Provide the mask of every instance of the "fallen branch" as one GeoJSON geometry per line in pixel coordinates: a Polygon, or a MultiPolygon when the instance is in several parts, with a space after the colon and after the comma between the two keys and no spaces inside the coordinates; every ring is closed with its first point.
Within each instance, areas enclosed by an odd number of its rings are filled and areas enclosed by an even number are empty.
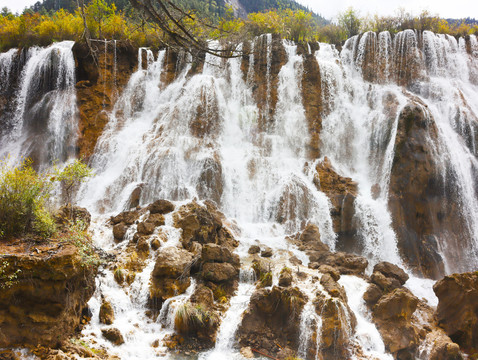
{"type": "Polygon", "coordinates": [[[251,348],[252,351],[257,353],[268,358],[275,360],[280,360],[277,358],[273,357],[258,350],[251,348]]]}

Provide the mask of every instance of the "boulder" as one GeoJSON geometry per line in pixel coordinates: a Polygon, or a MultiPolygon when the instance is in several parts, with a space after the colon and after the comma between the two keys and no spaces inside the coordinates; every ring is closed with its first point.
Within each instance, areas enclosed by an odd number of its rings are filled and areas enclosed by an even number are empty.
{"type": "Polygon", "coordinates": [[[300,315],[306,302],[306,297],[297,287],[290,287],[284,288],[275,286],[271,289],[257,289],[252,296],[248,308],[245,312],[238,330],[239,344],[243,347],[250,347],[256,349],[261,349],[266,353],[272,355],[276,355],[281,348],[288,348],[297,349],[299,340],[298,335],[300,332],[300,315]]]}
{"type": "Polygon", "coordinates": [[[453,342],[447,335],[443,333],[443,330],[439,329],[431,332],[427,335],[425,340],[427,344],[431,344],[427,347],[428,351],[427,355],[428,355],[427,359],[432,360],[460,360],[464,359],[461,353],[459,345],[453,342]]]}
{"type": "Polygon", "coordinates": [[[259,246],[257,245],[253,245],[249,248],[248,253],[252,255],[255,254],[259,253],[261,250],[259,246]]]}
{"type": "Polygon", "coordinates": [[[411,322],[412,316],[418,304],[418,300],[408,289],[402,288],[394,289],[391,293],[382,296],[373,309],[373,319],[384,341],[387,350],[391,352],[396,358],[415,358],[419,343],[419,338],[418,331],[411,322]]]}
{"type": "Polygon", "coordinates": [[[336,282],[330,274],[327,273],[321,276],[320,282],[321,284],[324,288],[330,295],[331,296],[335,298],[340,298],[345,304],[347,301],[347,297],[344,288],[336,282]]]}
{"type": "Polygon", "coordinates": [[[478,272],[471,272],[469,273],[455,274],[447,276],[440,280],[434,285],[433,289],[439,300],[436,315],[439,324],[445,331],[448,336],[464,350],[471,354],[478,352],[478,272]]]}
{"type": "Polygon", "coordinates": [[[217,283],[222,282],[233,280],[233,279],[238,277],[239,273],[238,269],[231,264],[227,263],[207,263],[203,265],[202,275],[203,279],[217,283]]]}
{"type": "Polygon", "coordinates": [[[238,254],[234,254],[226,247],[214,244],[204,244],[202,247],[201,257],[201,261],[205,263],[208,262],[219,262],[221,263],[226,262],[236,265],[234,266],[239,266],[240,262],[238,254]]]}
{"type": "Polygon", "coordinates": [[[122,241],[127,231],[127,226],[122,222],[119,223],[113,226],[113,235],[115,240],[118,241],[122,241]]]}
{"type": "Polygon", "coordinates": [[[321,259],[324,264],[329,265],[337,269],[340,273],[346,275],[362,275],[367,267],[368,266],[368,262],[366,258],[358,255],[348,254],[341,252],[335,253],[330,253],[321,259]]]}
{"type": "Polygon", "coordinates": [[[104,338],[116,345],[120,345],[124,343],[124,339],[123,336],[120,331],[116,328],[102,328],[101,331],[104,338]]]}
{"type": "Polygon", "coordinates": [[[374,272],[378,272],[382,273],[385,277],[392,278],[393,278],[399,281],[400,285],[404,285],[409,278],[408,274],[402,269],[396,265],[393,264],[385,261],[386,262],[381,262],[375,265],[373,271],[374,272]]]}
{"type": "Polygon", "coordinates": [[[286,287],[290,286],[292,283],[293,279],[292,270],[289,268],[285,267],[281,270],[279,278],[279,286],[286,287]]]}
{"type": "Polygon", "coordinates": [[[271,248],[267,246],[265,246],[263,250],[261,252],[261,257],[267,257],[265,258],[272,257],[273,253],[273,252],[272,248],[271,248]]]}
{"type": "Polygon", "coordinates": [[[400,283],[397,279],[393,278],[389,278],[382,274],[382,273],[375,271],[371,276],[371,282],[375,284],[380,287],[383,291],[388,292],[400,287],[400,283]]]}
{"type": "Polygon", "coordinates": [[[151,214],[167,214],[173,211],[174,211],[175,207],[174,204],[166,200],[161,199],[154,202],[150,205],[148,206],[148,210],[149,210],[151,214]]]}
{"type": "Polygon", "coordinates": [[[323,264],[318,267],[318,271],[323,274],[328,274],[332,277],[334,281],[338,281],[340,278],[340,272],[335,268],[329,265],[327,265],[323,264]]]}
{"type": "Polygon", "coordinates": [[[149,306],[154,310],[160,310],[163,303],[166,299],[184,293],[190,284],[190,270],[193,260],[193,255],[186,250],[173,247],[163,248],[158,254],[151,278],[150,289],[149,306]]]}
{"type": "Polygon", "coordinates": [[[130,211],[126,211],[119,214],[111,218],[111,222],[114,226],[115,225],[119,223],[122,222],[126,225],[129,226],[133,224],[138,220],[141,215],[140,211],[134,210],[130,211]]]}
{"type": "Polygon", "coordinates": [[[106,301],[103,301],[102,305],[101,305],[99,313],[99,317],[100,323],[107,325],[111,325],[114,321],[115,317],[114,316],[114,310],[110,302],[106,301]]]}
{"type": "Polygon", "coordinates": [[[152,235],[156,227],[154,223],[147,221],[143,222],[140,222],[137,226],[137,233],[141,235],[152,235]]]}
{"type": "Polygon", "coordinates": [[[158,213],[153,213],[149,215],[146,221],[149,223],[152,223],[156,227],[165,225],[165,219],[163,215],[158,213]]]}
{"type": "Polygon", "coordinates": [[[364,300],[369,307],[373,307],[383,295],[383,291],[382,290],[378,285],[374,284],[370,284],[364,294],[363,297],[364,300]]]}
{"type": "Polygon", "coordinates": [[[91,216],[87,209],[82,207],[76,206],[65,205],[60,208],[55,215],[55,219],[57,223],[63,225],[67,224],[71,221],[75,222],[82,221],[88,228],[91,221],[91,216]]]}
{"type": "Polygon", "coordinates": [[[173,216],[175,227],[182,229],[182,234],[181,241],[184,247],[188,249],[191,247],[193,242],[197,242],[201,244],[208,244],[212,243],[233,248],[238,245],[232,234],[224,225],[223,221],[225,218],[211,203],[207,203],[205,207],[194,202],[190,203],[182,206],[173,216]]]}
{"type": "Polygon", "coordinates": [[[374,317],[384,320],[393,319],[401,319],[410,320],[418,304],[418,300],[408,289],[401,288],[395,290],[381,298],[375,306],[373,310],[374,317]]]}
{"type": "Polygon", "coordinates": [[[161,243],[159,239],[156,237],[155,237],[151,240],[150,244],[151,248],[155,251],[159,249],[161,247],[161,243]]]}

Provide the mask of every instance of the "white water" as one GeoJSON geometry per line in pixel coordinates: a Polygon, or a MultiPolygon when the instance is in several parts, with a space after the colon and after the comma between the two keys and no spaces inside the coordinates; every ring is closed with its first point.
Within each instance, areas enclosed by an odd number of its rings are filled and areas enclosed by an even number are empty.
{"type": "MultiPolygon", "coordinates": [[[[75,76],[75,64],[71,48],[75,42],[69,41],[64,41],[45,48],[29,48],[26,56],[27,60],[20,75],[19,88],[14,97],[16,109],[14,116],[6,125],[9,130],[0,141],[1,146],[0,157],[9,154],[16,160],[26,156],[38,157],[39,166],[44,166],[56,161],[63,161],[73,154],[77,135],[75,76]]],[[[13,64],[12,60],[2,62],[1,79],[7,81],[11,75],[7,67],[13,64]]]]}
{"type": "MultiPolygon", "coordinates": [[[[266,100],[261,109],[254,97],[254,52],[245,81],[241,68],[241,58],[223,60],[207,55],[202,73],[190,75],[191,59],[184,55],[178,67],[182,70],[170,85],[161,82],[167,56],[164,50],[156,54],[147,48],[138,51],[138,67],[117,102],[97,146],[91,163],[97,173],[80,191],[80,203],[94,213],[96,244],[109,251],[120,251],[126,244],[115,245],[103,214],[117,213],[127,207],[131,192],[140,185],[142,189],[140,202],[145,205],[159,197],[184,202],[194,199],[213,199],[228,218],[235,222],[240,230],[238,254],[245,259],[249,245],[260,243],[274,248],[274,275],[293,253],[307,265],[307,256],[285,240],[285,235],[297,232],[309,221],[318,224],[323,241],[333,249],[337,246],[332,226],[329,200],[313,184],[312,165],[304,169],[305,163],[313,164],[318,159],[308,159],[306,149],[309,137],[301,93],[303,60],[293,43],[282,42],[288,59],[278,74],[276,111],[270,115],[272,79],[272,37],[267,34],[252,44],[266,48],[266,100]],[[267,120],[267,127],[260,126],[261,115],[267,120]],[[146,55],[146,67],[141,64],[146,55]]],[[[328,44],[321,44],[316,56],[321,72],[324,109],[321,152],[330,159],[337,172],[359,183],[359,192],[355,207],[363,253],[372,264],[385,260],[404,266],[398,252],[388,205],[388,192],[399,112],[414,96],[418,96],[438,130],[438,138],[429,140],[436,162],[449,188],[453,189],[459,216],[463,217],[469,237],[459,244],[449,242],[446,235],[436,234],[441,254],[444,258],[447,272],[474,268],[478,261],[478,206],[475,182],[477,170],[475,137],[478,111],[478,47],[476,37],[469,38],[473,55],[467,55],[465,40],[425,32],[419,42],[414,31],[405,31],[392,38],[389,33],[368,34],[348,40],[341,53],[328,44]],[[363,80],[363,67],[369,57],[371,50],[379,77],[373,84],[363,80]],[[399,86],[413,68],[419,74],[407,89],[399,86]]],[[[130,288],[117,286],[109,269],[97,278],[97,292],[90,303],[94,314],[92,322],[83,333],[86,339],[128,359],[151,358],[164,353],[164,347],[152,348],[150,344],[173,332],[174,311],[194,290],[193,284],[185,294],[165,302],[158,321],[154,322],[145,315],[147,290],[154,261],[151,257],[130,288]],[[98,317],[101,294],[113,303],[117,319],[114,324],[124,335],[127,343],[117,348],[102,339],[98,317]]],[[[61,159],[75,137],[74,64],[69,41],[43,49],[31,48],[20,78],[20,88],[16,97],[17,108],[8,140],[2,139],[2,153],[27,154],[30,147],[28,140],[29,101],[40,77],[56,64],[57,80],[39,102],[51,105],[48,115],[48,160],[61,159]]],[[[362,301],[367,282],[355,277],[343,276],[339,282],[346,288],[350,307],[357,317],[358,325],[353,338],[367,356],[390,359],[362,301]]],[[[254,286],[243,279],[221,324],[215,349],[200,356],[212,359],[237,356],[235,335],[254,286]]],[[[320,330],[321,318],[315,313],[310,292],[301,323],[299,355],[304,356],[314,328],[320,330]]],[[[412,277],[405,286],[436,306],[431,281],[412,277]]],[[[0,86],[8,80],[15,51],[0,55],[0,86]]],[[[179,233],[167,219],[168,246],[179,246],[179,233]]]]}

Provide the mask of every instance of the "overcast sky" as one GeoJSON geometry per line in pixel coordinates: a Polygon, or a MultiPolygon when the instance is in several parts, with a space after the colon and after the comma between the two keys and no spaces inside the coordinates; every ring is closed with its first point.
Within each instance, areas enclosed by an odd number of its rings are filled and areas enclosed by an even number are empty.
{"type": "MultiPolygon", "coordinates": [[[[360,11],[361,15],[373,14],[377,13],[381,15],[393,15],[396,9],[403,7],[408,11],[417,14],[425,9],[446,18],[457,18],[470,17],[478,18],[478,0],[364,0],[360,1],[348,0],[298,0],[298,2],[308,6],[313,10],[328,19],[334,18],[339,12],[343,11],[352,6],[360,11]]],[[[37,0],[0,0],[0,8],[6,6],[14,12],[21,12],[27,6],[34,4],[37,0]]]]}
{"type": "Polygon", "coordinates": [[[348,0],[295,0],[308,7],[328,19],[336,17],[338,13],[345,10],[351,6],[360,11],[361,15],[373,14],[386,15],[393,15],[398,8],[402,7],[413,14],[418,14],[423,10],[428,10],[433,14],[437,14],[442,17],[447,18],[463,18],[465,17],[478,18],[478,0],[364,0],[360,1],[348,0]]]}

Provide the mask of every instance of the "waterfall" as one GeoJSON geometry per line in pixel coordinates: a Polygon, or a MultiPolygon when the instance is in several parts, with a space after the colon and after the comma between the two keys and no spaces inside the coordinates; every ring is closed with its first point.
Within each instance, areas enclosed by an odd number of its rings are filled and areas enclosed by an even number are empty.
{"type": "MultiPolygon", "coordinates": [[[[75,152],[74,147],[77,135],[75,76],[75,64],[72,52],[73,41],[64,41],[45,48],[34,47],[27,50],[27,59],[19,78],[19,88],[14,96],[15,108],[14,114],[6,126],[8,130],[0,140],[1,148],[0,156],[4,156],[9,153],[15,160],[25,156],[33,157],[39,167],[50,164],[55,161],[64,161],[75,152]]],[[[13,63],[5,60],[9,56],[2,56],[2,78],[11,75],[6,65],[13,63]]],[[[6,55],[13,56],[14,52],[10,51],[6,55]]]]}

